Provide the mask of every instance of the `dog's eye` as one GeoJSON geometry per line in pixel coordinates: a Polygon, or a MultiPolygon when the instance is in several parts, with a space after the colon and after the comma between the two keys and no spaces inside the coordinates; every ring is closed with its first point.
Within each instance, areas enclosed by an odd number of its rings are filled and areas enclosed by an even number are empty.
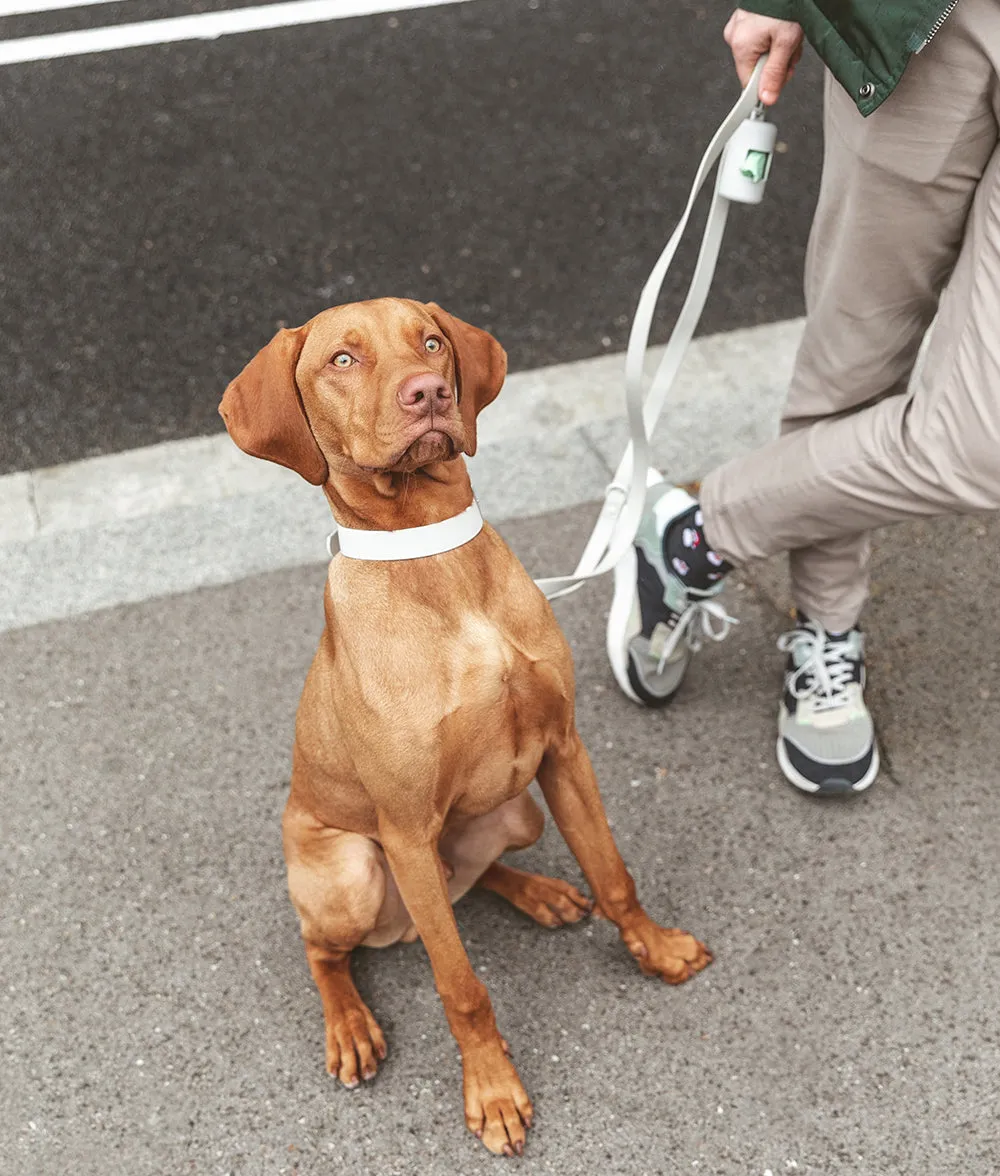
{"type": "Polygon", "coordinates": [[[352,365],[355,361],[353,357],[347,352],[340,352],[332,357],[331,363],[338,368],[346,368],[352,365]]]}
{"type": "Polygon", "coordinates": [[[437,353],[442,349],[443,345],[441,340],[437,337],[431,336],[425,342],[425,350],[431,353],[437,353]]]}

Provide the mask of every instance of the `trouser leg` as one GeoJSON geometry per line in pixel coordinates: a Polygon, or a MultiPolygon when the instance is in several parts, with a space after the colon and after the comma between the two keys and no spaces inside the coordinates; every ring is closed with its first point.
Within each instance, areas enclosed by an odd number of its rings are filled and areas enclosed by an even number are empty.
{"type": "Polygon", "coordinates": [[[827,79],[824,172],[806,268],[807,320],[778,440],[715,471],[702,484],[707,538],[715,549],[735,562],[790,551],[794,599],[799,608],[832,630],[854,624],[867,597],[868,530],[912,516],[997,507],[1000,500],[988,487],[1000,460],[995,451],[976,487],[957,477],[948,462],[961,462],[996,422],[1000,385],[996,384],[998,307],[996,253],[1000,246],[997,210],[997,62],[1000,57],[1000,10],[986,0],[964,0],[934,42],[911,63],[894,96],[868,119],[861,119],[847,94],[827,79]],[[921,379],[908,387],[916,355],[950,276],[921,379]]]}

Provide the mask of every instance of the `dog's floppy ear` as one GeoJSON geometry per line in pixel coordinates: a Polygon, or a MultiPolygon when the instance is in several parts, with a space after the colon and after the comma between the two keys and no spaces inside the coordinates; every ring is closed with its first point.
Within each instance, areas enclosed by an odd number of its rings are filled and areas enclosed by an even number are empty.
{"type": "Polygon", "coordinates": [[[328,476],[328,466],[309,425],[295,379],[295,369],[308,332],[308,327],[280,330],[227,387],[219,409],[231,438],[244,451],[251,455],[272,461],[293,470],[314,485],[324,485],[328,476]]]}
{"type": "Polygon", "coordinates": [[[466,439],[465,452],[470,456],[475,455],[477,444],[476,418],[480,411],[494,400],[500,391],[506,374],[507,360],[506,353],[496,339],[486,332],[450,315],[435,303],[428,303],[427,308],[452,346],[455,362],[458,403],[463,422],[466,439]]]}

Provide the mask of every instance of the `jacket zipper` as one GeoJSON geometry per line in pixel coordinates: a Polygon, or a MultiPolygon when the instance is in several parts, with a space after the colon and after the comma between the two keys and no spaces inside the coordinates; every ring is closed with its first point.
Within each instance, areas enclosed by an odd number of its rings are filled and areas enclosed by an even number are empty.
{"type": "Polygon", "coordinates": [[[950,0],[950,2],[944,10],[937,18],[930,29],[924,41],[916,51],[916,53],[922,52],[939,31],[958,4],[959,0],[950,0]]]}

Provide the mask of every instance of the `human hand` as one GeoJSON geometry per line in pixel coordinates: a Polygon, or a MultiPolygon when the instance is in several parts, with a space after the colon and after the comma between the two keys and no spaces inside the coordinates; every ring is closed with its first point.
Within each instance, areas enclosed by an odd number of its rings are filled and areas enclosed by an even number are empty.
{"type": "Polygon", "coordinates": [[[724,29],[724,39],[731,50],[741,85],[745,87],[760,56],[766,52],[769,56],[760,78],[759,95],[762,102],[769,106],[776,102],[783,86],[792,76],[803,51],[803,31],[798,23],[767,17],[738,8],[733,13],[724,29]]]}

